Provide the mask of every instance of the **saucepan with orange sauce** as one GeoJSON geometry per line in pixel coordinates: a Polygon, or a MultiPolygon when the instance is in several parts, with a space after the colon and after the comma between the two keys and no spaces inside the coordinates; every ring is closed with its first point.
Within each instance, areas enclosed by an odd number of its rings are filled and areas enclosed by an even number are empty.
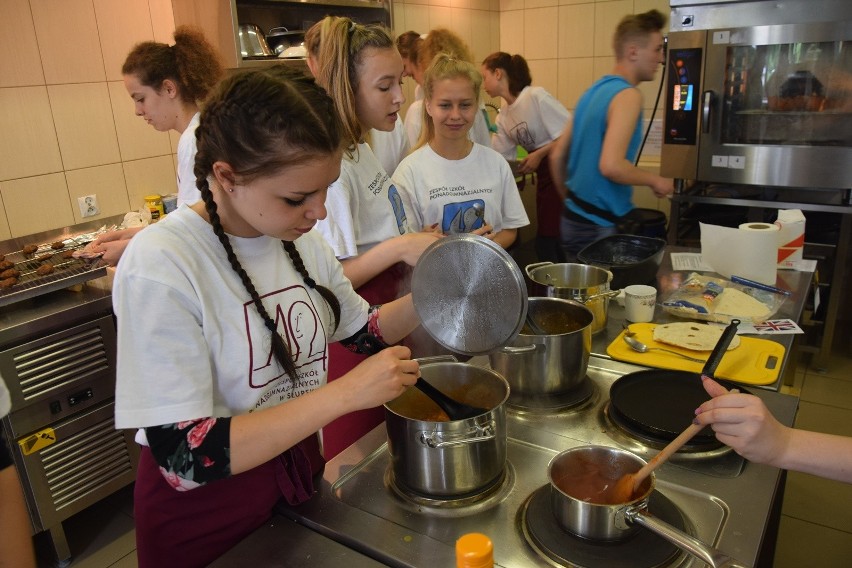
{"type": "Polygon", "coordinates": [[[715,568],[743,566],[731,558],[653,516],[653,511],[648,511],[649,498],[655,489],[655,476],[652,472],[628,501],[615,502],[612,491],[619,479],[626,474],[637,472],[646,462],[631,452],[612,447],[588,445],[576,447],[563,451],[552,459],[548,468],[551,493],[551,506],[554,516],[562,529],[583,538],[599,541],[616,541],[624,539],[643,528],[651,531],[715,568]]]}

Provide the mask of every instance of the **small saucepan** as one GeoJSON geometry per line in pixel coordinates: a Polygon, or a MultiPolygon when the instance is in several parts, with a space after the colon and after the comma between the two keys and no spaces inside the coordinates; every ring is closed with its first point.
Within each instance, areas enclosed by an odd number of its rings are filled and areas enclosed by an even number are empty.
{"type": "Polygon", "coordinates": [[[604,542],[621,541],[644,527],[715,568],[741,566],[736,561],[693,537],[686,534],[653,516],[653,511],[648,512],[648,501],[655,488],[656,479],[653,473],[645,479],[631,501],[620,503],[601,502],[609,484],[615,484],[623,475],[637,472],[645,463],[640,457],[624,450],[603,446],[579,446],[562,452],[553,458],[549,465],[549,473],[552,513],[563,530],[585,539],[604,542]]]}

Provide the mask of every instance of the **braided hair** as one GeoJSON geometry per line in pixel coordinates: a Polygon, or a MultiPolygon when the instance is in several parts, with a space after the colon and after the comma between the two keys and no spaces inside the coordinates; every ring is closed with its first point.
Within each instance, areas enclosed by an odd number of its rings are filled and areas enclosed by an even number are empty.
{"type": "MultiPolygon", "coordinates": [[[[201,113],[199,126],[196,131],[197,149],[194,171],[197,184],[214,232],[226,252],[229,263],[239,277],[271,334],[273,355],[289,376],[296,379],[295,362],[284,340],[277,331],[275,322],[262,303],[260,295],[236,255],[221,222],[209,183],[214,162],[225,161],[246,183],[259,177],[276,174],[286,168],[306,163],[318,156],[326,156],[338,151],[341,145],[341,125],[332,101],[312,79],[295,70],[279,65],[264,70],[241,73],[224,80],[213,93],[201,113]]],[[[310,276],[294,243],[290,241],[282,241],[283,248],[306,285],[320,294],[330,307],[336,326],[340,318],[340,303],[331,290],[315,282],[310,276]]]]}

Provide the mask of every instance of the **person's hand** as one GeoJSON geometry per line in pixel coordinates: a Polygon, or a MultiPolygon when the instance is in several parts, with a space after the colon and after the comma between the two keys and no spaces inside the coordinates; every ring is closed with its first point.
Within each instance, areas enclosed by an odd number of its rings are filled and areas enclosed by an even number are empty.
{"type": "Polygon", "coordinates": [[[523,174],[528,174],[536,172],[540,164],[544,154],[534,152],[519,161],[517,171],[523,174]]]}
{"type": "Polygon", "coordinates": [[[401,261],[410,266],[414,266],[417,262],[425,249],[439,239],[443,238],[443,234],[437,231],[431,231],[426,230],[413,233],[408,233],[399,237],[403,245],[402,252],[401,261]]]}
{"type": "Polygon", "coordinates": [[[474,234],[488,238],[493,239],[494,234],[493,232],[493,228],[490,224],[485,223],[481,227],[470,232],[470,234],[474,234]]]}
{"type": "Polygon", "coordinates": [[[655,196],[659,198],[670,197],[675,192],[674,181],[672,178],[667,178],[659,177],[654,183],[651,188],[655,196]]]}
{"type": "Polygon", "coordinates": [[[411,360],[411,352],[409,348],[404,346],[391,346],[368,358],[335,383],[346,380],[348,393],[357,409],[364,409],[379,406],[399,396],[407,387],[412,386],[420,375],[419,364],[416,360],[411,360]]]}
{"type": "Polygon", "coordinates": [[[739,454],[750,461],[769,464],[783,456],[789,443],[790,430],[777,421],[758,397],[749,394],[731,393],[712,379],[702,377],[704,388],[713,398],[700,406],[696,411],[696,423],[706,425],[710,424],[718,440],[734,449],[739,454]]]}
{"type": "Polygon", "coordinates": [[[131,228],[108,232],[101,235],[90,244],[90,247],[93,252],[102,253],[102,259],[108,266],[116,266],[118,263],[131,238],[145,227],[134,227],[131,228]]]}

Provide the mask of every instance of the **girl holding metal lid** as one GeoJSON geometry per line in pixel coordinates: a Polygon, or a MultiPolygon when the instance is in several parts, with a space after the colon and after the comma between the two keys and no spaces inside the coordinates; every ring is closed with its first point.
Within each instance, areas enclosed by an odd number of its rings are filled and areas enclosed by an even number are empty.
{"type": "Polygon", "coordinates": [[[471,141],[468,136],[478,114],[478,96],[482,79],[474,64],[442,53],[437,55],[424,74],[424,106],[423,129],[418,146],[402,163],[394,174],[394,181],[408,196],[412,204],[410,220],[416,229],[437,224],[442,233],[473,233],[487,236],[506,249],[516,241],[518,229],[529,224],[512,172],[506,160],[489,147],[471,141]]]}
{"type": "MultiPolygon", "coordinates": [[[[442,236],[433,232],[411,232],[408,221],[408,206],[369,145],[370,129],[389,131],[396,125],[399,109],[404,101],[401,85],[403,64],[389,31],[381,25],[360,25],[345,17],[327,17],[320,22],[320,42],[316,73],[317,82],[329,93],[344,124],[344,154],[339,177],[332,185],[326,201],[327,217],[317,223],[317,231],[324,236],[343,265],[344,273],[362,297],[372,304],[380,304],[395,299],[407,290],[408,266],[414,266],[424,250],[442,236]]],[[[377,408],[349,417],[323,430],[328,459],[384,420],[383,408],[377,408]]],[[[340,346],[331,346],[329,381],[342,376],[363,359],[340,346]]]]}
{"type": "Polygon", "coordinates": [[[562,200],[554,185],[550,173],[548,156],[554,142],[570,119],[570,114],[564,106],[543,88],[531,85],[532,79],[527,62],[522,56],[495,51],[482,62],[483,86],[490,97],[502,97],[504,103],[496,119],[497,133],[491,137],[491,146],[509,160],[516,160],[517,146],[523,147],[528,154],[519,164],[518,172],[522,174],[537,173],[536,191],[537,231],[535,246],[538,259],[542,261],[564,262],[560,244],[560,231],[562,200]]]}
{"type": "Polygon", "coordinates": [[[327,243],[313,228],[326,213],[325,200],[339,174],[344,137],[342,125],[329,97],[314,81],[295,70],[278,67],[237,74],[223,81],[201,113],[195,171],[203,201],[180,208],[132,239],[115,279],[113,299],[118,325],[116,427],[141,429],[137,437],[142,449],[134,496],[139,567],[206,566],[270,518],[273,507],[282,497],[293,506],[312,497],[314,478],[324,467],[316,432],[340,415],[389,402],[415,381],[420,371],[408,348],[394,345],[367,359],[333,383],[326,384],[330,341],[358,347],[357,339],[367,332],[392,343],[409,333],[418,320],[409,296],[372,308],[356,294],[327,243]]]}

